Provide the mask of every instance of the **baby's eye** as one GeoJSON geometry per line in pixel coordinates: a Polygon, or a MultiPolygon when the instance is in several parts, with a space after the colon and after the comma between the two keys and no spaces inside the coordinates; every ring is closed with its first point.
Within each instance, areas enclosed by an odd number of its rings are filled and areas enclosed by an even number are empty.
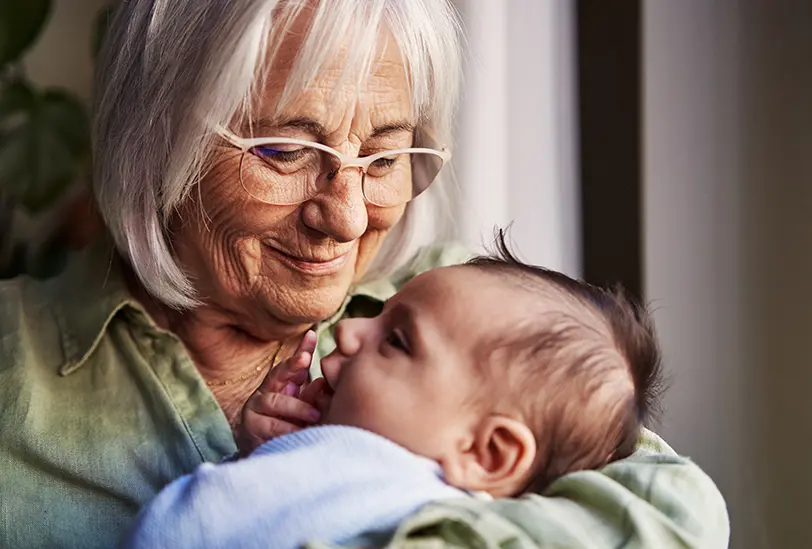
{"type": "Polygon", "coordinates": [[[408,354],[410,350],[407,340],[403,333],[399,330],[390,331],[385,340],[386,344],[390,345],[390,346],[403,352],[408,354]]]}

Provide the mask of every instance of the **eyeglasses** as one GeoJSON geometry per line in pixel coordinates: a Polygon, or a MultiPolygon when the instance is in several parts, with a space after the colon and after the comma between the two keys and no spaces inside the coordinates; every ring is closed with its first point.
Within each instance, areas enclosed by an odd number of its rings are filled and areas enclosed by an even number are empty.
{"type": "Polygon", "coordinates": [[[240,138],[228,132],[221,132],[222,137],[242,151],[239,170],[241,185],[250,196],[265,203],[277,205],[292,205],[301,203],[313,198],[328,186],[341,170],[348,168],[358,168],[362,175],[362,193],[369,203],[383,207],[399,206],[412,200],[428,188],[452,155],[445,149],[423,148],[408,148],[389,150],[362,157],[349,156],[323,144],[292,138],[240,138]],[[246,162],[246,153],[250,153],[258,162],[246,162]]]}

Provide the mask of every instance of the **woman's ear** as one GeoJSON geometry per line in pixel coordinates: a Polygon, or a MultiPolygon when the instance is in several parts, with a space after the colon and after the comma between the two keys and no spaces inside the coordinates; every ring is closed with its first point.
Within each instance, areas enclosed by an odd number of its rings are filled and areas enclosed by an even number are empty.
{"type": "Polygon", "coordinates": [[[525,486],[531,475],[537,452],[535,437],[530,429],[522,422],[505,416],[492,416],[483,420],[475,430],[467,445],[456,457],[454,465],[447,463],[445,469],[446,480],[451,484],[460,488],[473,491],[485,491],[496,497],[504,497],[514,495],[525,486]]]}

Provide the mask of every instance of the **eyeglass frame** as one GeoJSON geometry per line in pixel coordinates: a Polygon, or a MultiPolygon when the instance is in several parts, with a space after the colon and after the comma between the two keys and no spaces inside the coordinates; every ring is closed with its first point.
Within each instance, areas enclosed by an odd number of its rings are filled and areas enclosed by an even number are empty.
{"type": "MultiPolygon", "coordinates": [[[[239,169],[240,182],[243,189],[250,196],[266,204],[282,206],[300,204],[312,199],[323,191],[326,186],[311,197],[291,204],[269,202],[256,196],[247,189],[243,180],[243,165],[246,154],[252,149],[264,145],[285,144],[311,147],[331,155],[338,159],[340,163],[333,177],[345,168],[361,168],[362,175],[361,182],[362,193],[365,200],[371,204],[383,207],[394,207],[410,202],[415,196],[403,203],[384,206],[379,205],[369,200],[364,189],[364,184],[369,166],[377,160],[397,155],[409,153],[432,154],[442,159],[442,163],[432,183],[445,165],[451,158],[451,152],[445,146],[439,149],[424,147],[413,147],[387,150],[363,157],[347,155],[331,147],[317,142],[295,138],[275,137],[243,138],[238,136],[227,130],[221,130],[217,133],[229,143],[242,151],[239,169]]],[[[420,193],[421,194],[430,187],[431,183],[420,193]]]]}

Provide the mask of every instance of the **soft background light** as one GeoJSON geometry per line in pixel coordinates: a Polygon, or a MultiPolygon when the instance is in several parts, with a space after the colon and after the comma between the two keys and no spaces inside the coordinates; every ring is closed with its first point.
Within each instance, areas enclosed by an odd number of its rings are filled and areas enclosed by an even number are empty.
{"type": "Polygon", "coordinates": [[[494,226],[513,222],[511,233],[518,249],[526,260],[575,274],[580,274],[578,185],[576,179],[576,128],[574,3],[561,1],[502,1],[456,0],[464,19],[469,43],[467,73],[455,160],[460,193],[457,205],[458,228],[464,241],[475,248],[492,242],[494,226]]]}

